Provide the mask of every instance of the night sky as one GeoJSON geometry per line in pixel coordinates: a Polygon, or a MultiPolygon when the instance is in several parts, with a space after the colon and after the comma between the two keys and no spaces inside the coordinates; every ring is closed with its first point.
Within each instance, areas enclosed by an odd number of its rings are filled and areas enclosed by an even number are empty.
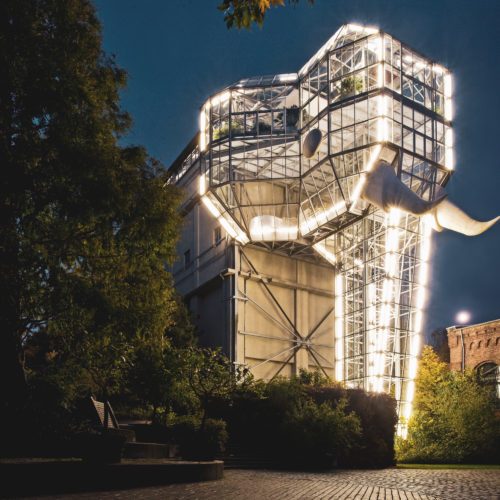
{"type": "MultiPolygon", "coordinates": [[[[133,115],[134,127],[126,142],[143,145],[168,167],[197,131],[199,107],[210,94],[242,78],[257,75],[296,72],[342,24],[349,22],[378,26],[427,56],[450,68],[454,75],[454,115],[456,172],[447,187],[451,199],[472,216],[484,220],[500,214],[500,28],[500,0],[384,0],[317,0],[312,8],[303,0],[298,7],[275,8],[268,14],[263,29],[256,27],[250,32],[226,29],[221,12],[217,10],[218,0],[100,0],[95,2],[104,28],[104,46],[106,51],[115,54],[119,65],[129,72],[129,85],[123,96],[123,106],[133,115]]],[[[454,324],[457,311],[465,309],[472,313],[471,322],[489,321],[500,317],[500,223],[479,237],[467,237],[452,232],[434,233],[433,242],[434,255],[427,308],[425,332],[454,324]]]]}

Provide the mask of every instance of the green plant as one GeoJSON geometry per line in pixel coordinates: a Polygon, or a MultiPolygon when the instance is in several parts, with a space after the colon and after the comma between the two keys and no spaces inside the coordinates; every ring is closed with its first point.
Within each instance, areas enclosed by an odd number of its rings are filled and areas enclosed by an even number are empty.
{"type": "Polygon", "coordinates": [[[344,96],[354,95],[355,93],[359,93],[363,91],[363,79],[358,76],[350,76],[345,78],[341,81],[340,90],[341,95],[344,96]]]}
{"type": "Polygon", "coordinates": [[[226,424],[223,420],[217,419],[206,419],[202,428],[200,417],[192,415],[182,416],[177,418],[176,422],[172,427],[172,436],[179,445],[182,458],[189,460],[212,460],[218,455],[224,451],[228,436],[226,429],[226,424]]]}
{"type": "Polygon", "coordinates": [[[230,127],[228,122],[222,122],[220,126],[216,127],[214,127],[212,134],[213,141],[214,140],[216,140],[229,136],[230,127]]]}
{"type": "Polygon", "coordinates": [[[252,379],[248,369],[241,367],[235,367],[220,349],[205,349],[193,347],[179,352],[180,375],[184,378],[186,390],[190,391],[198,401],[202,417],[200,425],[203,430],[208,414],[208,408],[214,399],[229,400],[238,386],[242,387],[250,383],[252,379]]]}
{"type": "Polygon", "coordinates": [[[214,141],[215,140],[221,139],[229,136],[230,131],[232,135],[244,134],[244,130],[243,125],[237,121],[233,121],[230,127],[228,122],[222,122],[219,127],[214,127],[212,136],[214,141]]]}
{"type": "Polygon", "coordinates": [[[308,466],[325,467],[337,466],[340,455],[354,445],[361,434],[360,418],[355,414],[346,410],[348,400],[342,399],[335,404],[328,402],[317,404],[311,399],[305,397],[294,408],[285,415],[280,431],[282,440],[281,444],[283,455],[288,461],[300,463],[308,466]]]}
{"type": "Polygon", "coordinates": [[[413,414],[408,423],[408,432],[407,439],[398,438],[396,444],[396,453],[399,461],[417,463],[458,463],[490,461],[498,460],[498,446],[500,434],[499,422],[495,417],[495,404],[486,388],[478,383],[474,374],[470,372],[463,373],[450,371],[447,364],[441,361],[431,347],[426,346],[423,351],[417,375],[413,414]]]}

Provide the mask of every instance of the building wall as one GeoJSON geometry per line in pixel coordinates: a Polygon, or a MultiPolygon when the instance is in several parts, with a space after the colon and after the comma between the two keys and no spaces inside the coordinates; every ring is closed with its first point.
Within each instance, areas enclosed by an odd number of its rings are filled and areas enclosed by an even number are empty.
{"type": "Polygon", "coordinates": [[[493,362],[500,365],[500,319],[488,322],[464,327],[454,326],[447,329],[448,335],[448,343],[450,350],[450,368],[453,370],[462,370],[462,359],[464,359],[464,367],[470,369],[474,369],[485,362],[493,362]]]}
{"type": "Polygon", "coordinates": [[[288,376],[298,373],[302,369],[318,369],[333,378],[334,358],[334,270],[331,265],[317,261],[311,261],[274,253],[257,247],[247,246],[237,249],[236,267],[237,277],[236,329],[236,361],[249,367],[256,378],[269,379],[277,375],[288,376]]]}
{"type": "Polygon", "coordinates": [[[195,164],[181,180],[180,185],[185,190],[185,201],[182,208],[184,223],[177,249],[179,257],[173,267],[175,286],[185,299],[199,331],[201,346],[221,347],[234,362],[250,367],[257,378],[269,379],[276,375],[290,376],[302,369],[319,369],[333,378],[334,372],[334,268],[320,258],[302,258],[279,254],[257,246],[247,245],[243,248],[234,242],[221,227],[221,240],[216,242],[214,233],[219,224],[201,202],[197,190],[199,171],[195,164]],[[185,262],[185,252],[190,254],[189,262],[185,262]]]}
{"type": "Polygon", "coordinates": [[[201,346],[221,346],[228,355],[232,353],[229,341],[231,324],[230,310],[228,306],[229,294],[227,281],[224,276],[228,268],[232,268],[234,261],[234,248],[223,229],[221,229],[221,239],[216,242],[215,233],[218,223],[201,203],[197,190],[199,168],[193,167],[182,179],[180,187],[184,189],[185,199],[182,207],[183,219],[183,227],[177,247],[178,258],[172,269],[176,289],[184,298],[198,328],[201,346]],[[186,264],[184,256],[187,251],[190,255],[190,262],[186,264]]]}

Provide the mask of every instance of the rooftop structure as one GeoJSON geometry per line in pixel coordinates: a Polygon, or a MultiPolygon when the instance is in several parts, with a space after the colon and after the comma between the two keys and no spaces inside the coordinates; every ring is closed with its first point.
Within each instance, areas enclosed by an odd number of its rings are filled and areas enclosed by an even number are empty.
{"type": "Polygon", "coordinates": [[[452,114],[452,79],[449,71],[378,29],[349,24],[343,26],[297,73],[243,79],[210,97],[200,109],[200,132],[173,166],[173,179],[187,190],[185,212],[189,222],[179,249],[185,260],[175,268],[176,283],[199,316],[202,329],[211,330],[206,343],[222,345],[235,363],[246,364],[257,377],[269,378],[315,367],[348,386],[392,393],[398,401],[399,430],[402,434],[411,411],[427,285],[432,229],[448,228],[470,235],[484,231],[497,220],[484,223],[473,220],[445,198],[444,188],[454,169],[452,114]],[[223,230],[227,236],[222,257],[214,239],[208,248],[201,248],[213,232],[223,230]],[[214,275],[225,283],[224,290],[214,295],[214,275]],[[202,216],[197,207],[200,200],[206,209],[202,216]]]}

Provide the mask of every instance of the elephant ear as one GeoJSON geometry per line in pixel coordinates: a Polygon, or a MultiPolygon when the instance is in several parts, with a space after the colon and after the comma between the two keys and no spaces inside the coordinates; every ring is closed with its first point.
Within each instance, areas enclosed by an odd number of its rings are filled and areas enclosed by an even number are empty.
{"type": "Polygon", "coordinates": [[[318,128],[314,128],[309,131],[306,136],[303,142],[303,148],[302,146],[303,155],[307,158],[312,158],[317,152],[323,137],[322,132],[318,128]]]}

